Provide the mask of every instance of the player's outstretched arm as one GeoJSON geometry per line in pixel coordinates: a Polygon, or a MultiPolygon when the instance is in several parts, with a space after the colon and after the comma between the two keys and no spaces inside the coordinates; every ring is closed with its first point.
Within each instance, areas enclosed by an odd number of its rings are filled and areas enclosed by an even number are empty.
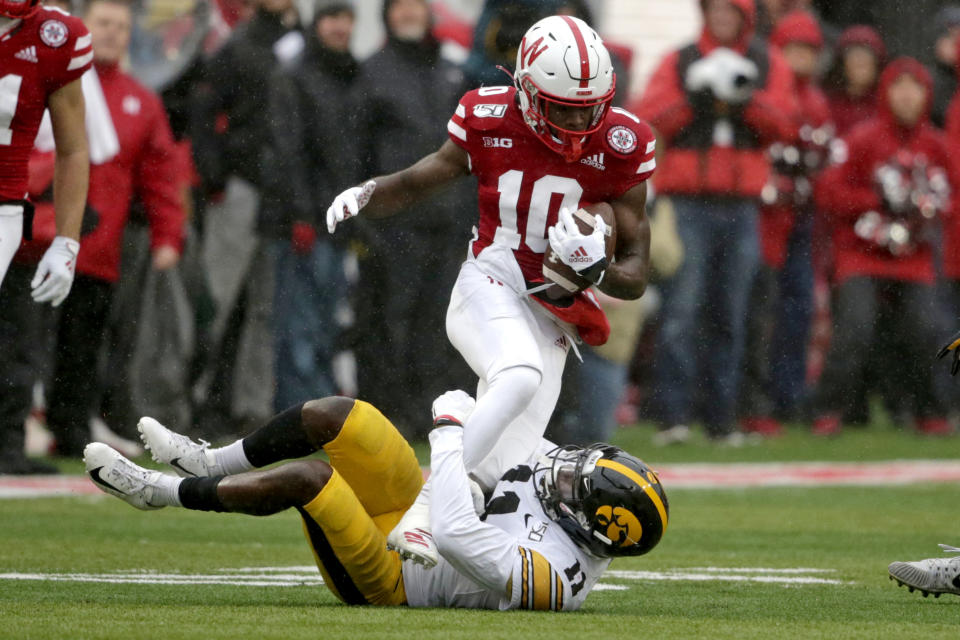
{"type": "Polygon", "coordinates": [[[646,181],[631,188],[621,196],[610,203],[614,211],[617,231],[616,261],[609,266],[599,287],[601,291],[611,296],[622,299],[637,299],[644,293],[648,279],[650,243],[650,233],[649,222],[645,213],[647,190],[646,181]]]}
{"type": "Polygon", "coordinates": [[[425,198],[454,180],[470,173],[468,154],[464,150],[448,140],[435,152],[426,156],[410,167],[389,175],[377,177],[361,186],[349,189],[337,196],[327,212],[328,232],[333,233],[337,224],[350,217],[357,215],[362,208],[365,216],[373,218],[387,217],[425,198]]]}
{"type": "Polygon", "coordinates": [[[80,79],[75,79],[50,95],[48,104],[56,147],[54,187],[54,203],[56,219],[57,235],[79,240],[82,218],[88,190],[89,160],[85,124],[85,106],[80,79]]]}

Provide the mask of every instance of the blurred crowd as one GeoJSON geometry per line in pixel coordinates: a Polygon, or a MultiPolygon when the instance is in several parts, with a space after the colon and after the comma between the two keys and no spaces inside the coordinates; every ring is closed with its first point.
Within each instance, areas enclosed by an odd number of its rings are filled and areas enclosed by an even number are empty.
{"type": "MultiPolygon", "coordinates": [[[[136,419],[148,413],[176,430],[227,438],[299,401],[336,393],[360,396],[382,409],[409,438],[424,435],[431,399],[448,388],[471,388],[476,381],[445,338],[446,301],[476,220],[476,186],[469,180],[387,220],[360,219],[335,236],[326,234],[323,215],[335,195],[363,178],[397,171],[439,147],[461,94],[483,84],[506,84],[524,30],[544,15],[567,12],[594,25],[593,4],[580,0],[486,0],[475,24],[467,24],[439,0],[383,0],[383,46],[363,61],[351,54],[357,8],[351,0],[227,0],[141,5],[123,0],[93,0],[66,8],[83,17],[93,36],[95,68],[84,81],[91,155],[90,193],[73,291],[61,309],[40,308],[27,298],[32,268],[53,236],[51,135],[42,129],[31,164],[31,197],[37,206],[34,237],[24,243],[0,295],[0,473],[50,471],[42,462],[23,457],[26,422],[30,451],[77,457],[92,434],[136,455],[136,419]]],[[[654,283],[638,302],[603,298],[614,331],[607,346],[581,349],[582,362],[568,362],[564,392],[549,434],[570,441],[608,440],[617,424],[656,420],[660,445],[685,441],[698,423],[712,441],[733,445],[782,433],[784,422],[808,424],[815,435],[835,435],[846,425],[867,424],[879,408],[904,426],[932,436],[952,434],[958,396],[945,375],[933,375],[932,355],[960,316],[960,215],[954,214],[960,167],[948,149],[960,143],[960,101],[956,100],[960,5],[942,8],[929,47],[936,64],[929,68],[912,58],[888,59],[882,35],[868,25],[826,25],[805,0],[702,0],[703,27],[698,39],[660,59],[645,88],[630,90],[634,42],[607,42],[617,71],[617,103],[651,123],[658,136],[658,166],[649,197],[654,283]]]]}

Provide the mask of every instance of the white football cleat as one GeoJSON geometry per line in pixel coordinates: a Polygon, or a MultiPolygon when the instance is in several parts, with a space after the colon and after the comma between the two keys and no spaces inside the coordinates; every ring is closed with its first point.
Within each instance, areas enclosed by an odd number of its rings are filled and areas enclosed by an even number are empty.
{"type": "Polygon", "coordinates": [[[149,450],[154,461],[171,466],[180,477],[205,477],[217,474],[213,457],[208,451],[209,443],[202,440],[198,444],[185,436],[169,430],[153,418],[143,416],[138,423],[137,427],[145,447],[149,450]]]}
{"type": "Polygon", "coordinates": [[[435,566],[440,558],[431,530],[429,516],[429,505],[415,502],[389,534],[387,538],[387,547],[397,552],[403,560],[409,560],[430,569],[435,566]]]}
{"type": "Polygon", "coordinates": [[[154,495],[159,492],[158,482],[163,473],[145,469],[135,464],[107,445],[95,441],[85,446],[83,459],[89,476],[96,486],[103,491],[119,498],[140,510],[152,510],[161,508],[166,505],[154,503],[154,495]]]}
{"type": "Polygon", "coordinates": [[[945,553],[959,554],[949,558],[941,558],[929,559],[913,562],[892,562],[888,568],[891,580],[895,580],[899,586],[907,586],[911,593],[917,588],[925,597],[932,594],[937,598],[943,593],[960,595],[960,548],[939,544],[945,553]]]}

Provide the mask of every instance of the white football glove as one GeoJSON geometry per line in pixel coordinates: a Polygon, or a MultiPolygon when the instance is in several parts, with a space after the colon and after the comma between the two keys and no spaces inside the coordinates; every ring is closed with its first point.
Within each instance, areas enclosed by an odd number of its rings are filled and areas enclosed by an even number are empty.
{"type": "Polygon", "coordinates": [[[482,515],[485,511],[485,503],[486,501],[485,496],[481,487],[476,481],[468,477],[468,483],[471,491],[471,495],[475,512],[478,516],[482,515]]]}
{"type": "Polygon", "coordinates": [[[742,104],[749,100],[755,88],[759,73],[756,63],[749,59],[730,49],[721,47],[714,50],[707,58],[710,62],[710,87],[717,99],[730,104],[742,104]]]}
{"type": "Polygon", "coordinates": [[[335,231],[337,224],[351,217],[358,215],[359,211],[368,203],[376,187],[376,181],[369,180],[359,187],[352,187],[339,194],[328,209],[326,215],[327,230],[332,235],[335,231]]]}
{"type": "Polygon", "coordinates": [[[474,410],[476,402],[469,394],[461,390],[452,390],[446,392],[434,400],[432,408],[433,422],[436,427],[446,424],[457,424],[461,426],[465,423],[474,410]]]}
{"type": "Polygon", "coordinates": [[[605,235],[607,231],[607,225],[600,216],[594,216],[594,231],[589,235],[582,234],[571,212],[566,208],[562,208],[556,224],[548,229],[548,235],[550,246],[563,263],[572,268],[579,273],[587,270],[602,261],[606,260],[606,248],[605,235]]]}
{"type": "Polygon", "coordinates": [[[57,307],[65,300],[71,288],[74,277],[77,257],[80,245],[78,241],[62,236],[56,236],[42,257],[31,283],[33,300],[39,303],[50,302],[53,307],[57,307]]]}

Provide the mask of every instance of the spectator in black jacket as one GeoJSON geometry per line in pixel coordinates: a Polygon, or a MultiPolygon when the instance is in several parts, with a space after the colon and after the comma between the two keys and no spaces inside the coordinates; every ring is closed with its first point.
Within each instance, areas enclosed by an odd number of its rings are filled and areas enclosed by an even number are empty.
{"type": "Polygon", "coordinates": [[[274,363],[277,386],[274,402],[276,412],[309,399],[338,393],[331,367],[339,333],[335,313],[344,286],[344,250],[330,235],[316,233],[327,205],[344,185],[358,180],[355,139],[348,101],[349,92],[360,70],[349,49],[354,23],[353,4],[344,0],[320,2],[302,54],[278,71],[271,85],[268,111],[270,142],[263,157],[265,194],[261,217],[263,230],[272,237],[276,272],[274,295],[274,363]]]}
{"type": "Polygon", "coordinates": [[[273,414],[272,347],[272,309],[273,267],[271,254],[257,232],[262,187],[261,156],[268,138],[267,105],[269,80],[278,62],[292,59],[301,52],[305,43],[292,0],[256,0],[256,9],[249,21],[238,26],[223,47],[204,64],[201,81],[197,83],[190,129],[206,208],[204,215],[202,261],[216,309],[207,344],[200,345],[207,355],[195,394],[205,399],[200,408],[200,422],[214,430],[225,424],[265,419],[273,414]]]}
{"type": "Polygon", "coordinates": [[[934,63],[931,68],[934,82],[933,102],[931,108],[931,119],[938,128],[945,128],[947,108],[957,88],[957,40],[960,35],[960,5],[950,4],[941,8],[934,21],[935,35],[933,43],[934,63]]]}
{"type": "MultiPolygon", "coordinates": [[[[355,351],[357,358],[359,393],[382,409],[409,436],[417,436],[416,428],[427,426],[422,417],[435,396],[456,381],[457,370],[465,378],[461,384],[472,384],[471,375],[445,338],[445,313],[449,292],[464,258],[466,220],[474,219],[475,196],[468,183],[454,187],[416,205],[416,216],[399,215],[381,220],[361,220],[360,280],[358,285],[355,351]]],[[[362,175],[385,175],[407,166],[439,147],[446,138],[446,126],[465,88],[462,70],[440,57],[438,44],[432,36],[430,10],[425,0],[386,0],[383,14],[388,38],[384,47],[364,63],[358,90],[358,124],[362,137],[362,175]]]]}

